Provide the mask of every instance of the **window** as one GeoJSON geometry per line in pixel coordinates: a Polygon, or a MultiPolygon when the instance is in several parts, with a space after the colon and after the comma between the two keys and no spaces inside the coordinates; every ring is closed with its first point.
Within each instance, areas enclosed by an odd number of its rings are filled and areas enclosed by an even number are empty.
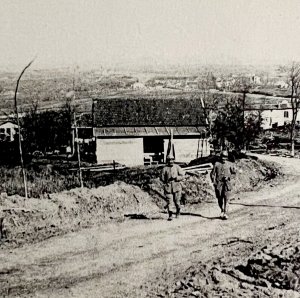
{"type": "Polygon", "coordinates": [[[0,133],[3,134],[5,133],[5,128],[0,128],[0,133]]]}
{"type": "Polygon", "coordinates": [[[284,118],[289,118],[289,112],[288,111],[284,111],[284,118]]]}

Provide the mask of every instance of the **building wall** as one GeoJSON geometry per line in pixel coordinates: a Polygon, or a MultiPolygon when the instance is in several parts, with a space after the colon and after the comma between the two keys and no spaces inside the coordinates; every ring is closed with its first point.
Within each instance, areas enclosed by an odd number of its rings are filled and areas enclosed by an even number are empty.
{"type": "Polygon", "coordinates": [[[16,130],[18,126],[17,125],[10,122],[7,122],[0,125],[0,134],[8,137],[8,141],[13,141],[14,139],[15,133],[16,135],[16,130]]]}
{"type": "Polygon", "coordinates": [[[96,155],[98,164],[108,163],[112,163],[114,161],[118,163],[124,164],[127,166],[134,166],[143,165],[144,163],[143,142],[143,138],[114,138],[110,139],[97,139],[96,144],[96,155]]]}
{"type": "MultiPolygon", "coordinates": [[[[292,118],[292,110],[290,109],[283,110],[279,110],[273,109],[275,110],[264,110],[262,113],[263,123],[262,125],[263,129],[268,129],[272,128],[272,125],[276,123],[277,123],[278,126],[282,126],[286,123],[291,122],[292,118]]],[[[298,113],[297,120],[298,121],[300,121],[300,113],[298,113]]]]}
{"type": "MultiPolygon", "coordinates": [[[[173,139],[173,141],[175,149],[176,161],[179,162],[189,162],[192,160],[197,158],[197,151],[198,153],[198,157],[204,157],[210,155],[210,145],[207,139],[202,139],[194,138],[192,139],[173,139]]],[[[170,139],[164,139],[164,151],[165,157],[166,157],[169,140],[170,139]]]]}

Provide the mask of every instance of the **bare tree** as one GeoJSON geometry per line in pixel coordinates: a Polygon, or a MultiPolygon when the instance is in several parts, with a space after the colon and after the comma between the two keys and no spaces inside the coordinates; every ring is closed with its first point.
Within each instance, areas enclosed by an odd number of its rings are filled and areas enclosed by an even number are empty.
{"type": "MultiPolygon", "coordinates": [[[[250,82],[249,78],[246,77],[242,75],[236,80],[233,87],[235,91],[236,91],[242,94],[241,105],[243,116],[244,121],[243,122],[243,130],[242,132],[244,136],[245,134],[246,129],[245,127],[246,123],[245,111],[246,97],[252,87],[252,85],[250,82]]],[[[244,137],[242,140],[242,146],[245,150],[246,143],[244,137]]]]}
{"type": "Polygon", "coordinates": [[[16,116],[17,120],[18,130],[18,140],[19,146],[20,160],[22,169],[24,185],[25,196],[26,200],[28,198],[27,183],[26,174],[24,164],[21,139],[21,131],[19,115],[18,110],[17,97],[18,89],[21,78],[24,73],[30,66],[34,61],[36,59],[34,59],[28,63],[24,68],[18,78],[17,81],[14,97],[14,103],[16,116]]]}
{"type": "Polygon", "coordinates": [[[210,91],[211,88],[215,88],[216,80],[213,74],[210,72],[211,73],[206,73],[198,82],[198,90],[200,99],[200,103],[203,109],[205,118],[206,118],[206,123],[208,126],[208,131],[210,136],[212,135],[211,130],[212,126],[212,122],[211,115],[212,111],[217,109],[218,101],[213,95],[210,91]]]}
{"type": "Polygon", "coordinates": [[[287,69],[288,77],[288,82],[291,94],[290,95],[290,100],[292,111],[292,118],[290,126],[290,131],[291,151],[291,155],[294,156],[295,151],[294,147],[295,141],[295,129],[297,118],[298,113],[300,105],[300,63],[293,62],[291,66],[287,69]]]}
{"type": "Polygon", "coordinates": [[[214,144],[222,150],[224,148],[229,149],[233,149],[239,152],[243,147],[248,145],[256,139],[259,135],[261,131],[261,125],[263,120],[261,116],[261,112],[253,113],[255,112],[250,113],[245,116],[243,107],[237,102],[235,97],[231,97],[227,102],[227,104],[221,109],[218,112],[212,128],[214,139],[214,144]]]}

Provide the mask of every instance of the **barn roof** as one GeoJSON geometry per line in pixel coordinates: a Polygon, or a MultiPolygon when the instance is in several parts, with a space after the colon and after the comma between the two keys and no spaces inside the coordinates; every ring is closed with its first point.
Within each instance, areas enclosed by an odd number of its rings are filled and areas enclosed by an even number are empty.
{"type": "Polygon", "coordinates": [[[113,126],[206,126],[205,113],[198,98],[126,98],[108,98],[104,99],[99,99],[94,101],[94,127],[113,126]]]}
{"type": "Polygon", "coordinates": [[[141,126],[137,127],[131,126],[119,126],[115,127],[103,127],[95,128],[95,137],[127,137],[132,136],[130,137],[139,136],[169,136],[172,130],[174,136],[180,136],[184,135],[189,136],[200,136],[204,135],[205,131],[204,127],[190,126],[181,126],[177,127],[163,126],[141,126]]]}

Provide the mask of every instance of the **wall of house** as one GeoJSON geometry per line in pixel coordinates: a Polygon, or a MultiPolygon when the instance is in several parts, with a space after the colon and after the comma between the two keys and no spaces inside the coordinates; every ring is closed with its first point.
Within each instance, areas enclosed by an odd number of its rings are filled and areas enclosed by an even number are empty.
{"type": "Polygon", "coordinates": [[[18,126],[17,125],[10,122],[7,122],[0,125],[0,135],[2,135],[1,138],[5,136],[7,136],[8,140],[7,138],[8,141],[13,141],[14,139],[15,133],[16,135],[16,130],[18,126]]]}
{"type": "MultiPolygon", "coordinates": [[[[189,162],[192,160],[197,158],[197,151],[198,153],[198,157],[204,157],[210,155],[210,145],[207,139],[203,139],[193,138],[191,139],[183,138],[181,139],[173,139],[173,141],[175,149],[176,161],[179,162],[189,162]]],[[[166,157],[169,140],[170,139],[164,139],[164,151],[165,157],[166,157]]]]}
{"type": "Polygon", "coordinates": [[[114,159],[114,161],[121,164],[125,164],[127,166],[136,166],[144,164],[143,143],[143,138],[114,138],[112,139],[97,139],[96,144],[96,155],[98,164],[108,163],[112,163],[114,159]]]}
{"type": "MultiPolygon", "coordinates": [[[[277,124],[277,126],[282,126],[286,123],[291,122],[292,118],[292,110],[290,109],[283,110],[279,110],[273,109],[275,110],[264,110],[262,113],[263,123],[262,125],[263,129],[270,129],[276,122],[277,124]]],[[[300,113],[298,113],[297,120],[298,121],[300,121],[300,113]]]]}

